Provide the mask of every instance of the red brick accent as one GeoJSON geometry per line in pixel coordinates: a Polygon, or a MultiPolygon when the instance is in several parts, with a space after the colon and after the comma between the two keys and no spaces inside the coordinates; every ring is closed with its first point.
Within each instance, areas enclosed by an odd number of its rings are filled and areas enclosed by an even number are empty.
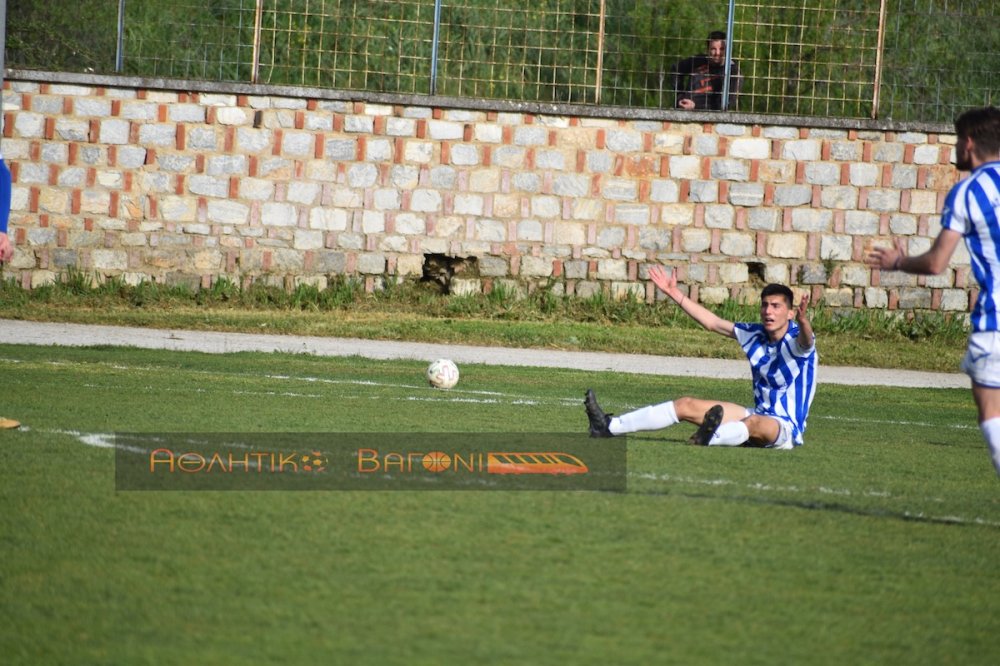
{"type": "Polygon", "coordinates": [[[852,261],[858,262],[862,262],[867,253],[866,244],[866,238],[859,236],[855,236],[852,241],[852,261]]]}
{"type": "Polygon", "coordinates": [[[911,194],[909,190],[902,190],[901,195],[900,210],[904,212],[910,212],[911,202],[911,194]]]}

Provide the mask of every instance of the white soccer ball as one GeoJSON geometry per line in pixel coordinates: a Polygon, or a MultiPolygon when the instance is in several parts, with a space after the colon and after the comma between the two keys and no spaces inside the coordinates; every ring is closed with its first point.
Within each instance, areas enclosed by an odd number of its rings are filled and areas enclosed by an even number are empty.
{"type": "Polygon", "coordinates": [[[452,361],[448,359],[437,359],[430,364],[427,369],[426,374],[429,384],[433,387],[443,389],[449,389],[455,386],[459,379],[459,371],[457,365],[452,361]]]}

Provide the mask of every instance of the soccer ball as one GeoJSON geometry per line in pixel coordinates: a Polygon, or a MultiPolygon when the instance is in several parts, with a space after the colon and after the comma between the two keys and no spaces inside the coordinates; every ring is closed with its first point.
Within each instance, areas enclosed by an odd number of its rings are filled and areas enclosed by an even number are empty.
{"type": "Polygon", "coordinates": [[[455,386],[459,379],[459,371],[455,363],[448,359],[439,359],[432,362],[427,369],[426,374],[429,384],[433,387],[443,389],[449,389],[455,386]]]}

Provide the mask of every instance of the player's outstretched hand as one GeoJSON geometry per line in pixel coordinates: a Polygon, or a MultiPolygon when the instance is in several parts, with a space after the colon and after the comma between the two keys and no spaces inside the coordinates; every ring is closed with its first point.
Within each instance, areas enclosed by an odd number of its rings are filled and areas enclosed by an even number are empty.
{"type": "Polygon", "coordinates": [[[672,270],[668,273],[666,269],[662,266],[657,265],[650,268],[649,272],[650,278],[657,287],[673,300],[678,302],[683,298],[683,294],[677,287],[677,280],[676,271],[672,270]]]}
{"type": "Polygon", "coordinates": [[[13,245],[6,233],[0,233],[0,262],[5,262],[10,260],[13,256],[14,250],[13,245]]]}
{"type": "Polygon", "coordinates": [[[800,299],[800,302],[796,311],[796,319],[800,326],[804,324],[808,324],[809,322],[807,311],[808,305],[810,301],[810,294],[803,294],[800,299]]]}
{"type": "Polygon", "coordinates": [[[881,247],[875,247],[865,256],[865,263],[870,266],[884,270],[898,270],[900,261],[906,256],[903,245],[902,239],[896,238],[891,248],[881,247]]]}
{"type": "Polygon", "coordinates": [[[796,320],[799,327],[798,342],[802,348],[807,349],[812,347],[815,339],[813,330],[809,319],[807,310],[810,300],[810,295],[807,293],[801,296],[799,304],[796,309],[796,320]]]}

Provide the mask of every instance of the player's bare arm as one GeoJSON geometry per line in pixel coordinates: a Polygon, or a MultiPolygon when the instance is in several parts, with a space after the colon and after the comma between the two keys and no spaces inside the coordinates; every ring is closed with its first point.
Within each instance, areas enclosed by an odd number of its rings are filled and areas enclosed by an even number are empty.
{"type": "Polygon", "coordinates": [[[677,280],[676,273],[672,271],[669,274],[663,266],[655,266],[650,269],[650,277],[654,284],[676,303],[689,316],[707,330],[731,338],[735,337],[733,322],[724,319],[688,298],[677,286],[677,280]]]}
{"type": "Polygon", "coordinates": [[[957,246],[962,239],[961,234],[951,229],[942,229],[931,248],[923,254],[911,257],[907,256],[904,250],[902,239],[896,238],[893,247],[874,247],[866,257],[866,263],[870,266],[884,270],[898,270],[913,274],[938,275],[945,270],[957,246]]]}

